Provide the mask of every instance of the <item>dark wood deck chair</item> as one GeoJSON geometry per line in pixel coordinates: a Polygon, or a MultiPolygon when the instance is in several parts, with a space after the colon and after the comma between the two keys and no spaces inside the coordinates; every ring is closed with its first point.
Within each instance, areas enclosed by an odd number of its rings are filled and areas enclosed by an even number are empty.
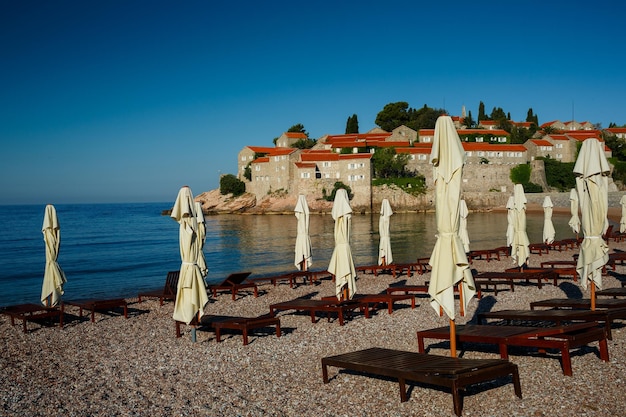
{"type": "Polygon", "coordinates": [[[162,306],[165,300],[175,300],[176,298],[178,284],[179,278],[179,271],[168,271],[166,278],[165,286],[161,289],[143,292],[138,294],[138,300],[141,304],[143,298],[159,298],[160,304],[162,306]]]}
{"type": "Polygon", "coordinates": [[[216,284],[211,284],[207,286],[207,291],[210,291],[215,298],[218,292],[231,292],[232,298],[234,301],[236,298],[236,294],[241,290],[252,289],[256,298],[258,295],[258,288],[255,282],[246,281],[251,272],[239,272],[231,274],[220,283],[216,284]]]}

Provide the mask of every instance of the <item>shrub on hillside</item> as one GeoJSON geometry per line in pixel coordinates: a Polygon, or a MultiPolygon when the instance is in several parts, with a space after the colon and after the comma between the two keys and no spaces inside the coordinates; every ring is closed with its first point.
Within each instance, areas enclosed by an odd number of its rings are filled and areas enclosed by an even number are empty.
{"type": "Polygon", "coordinates": [[[231,174],[225,174],[220,179],[220,194],[224,195],[232,193],[236,197],[242,195],[245,191],[245,183],[240,180],[231,174]]]}
{"type": "Polygon", "coordinates": [[[327,195],[327,193],[326,188],[322,189],[323,199],[327,201],[334,201],[336,194],[337,190],[341,188],[345,189],[348,195],[348,198],[351,200],[353,197],[352,191],[350,187],[342,182],[338,181],[339,182],[335,182],[334,187],[330,195],[327,195]]]}

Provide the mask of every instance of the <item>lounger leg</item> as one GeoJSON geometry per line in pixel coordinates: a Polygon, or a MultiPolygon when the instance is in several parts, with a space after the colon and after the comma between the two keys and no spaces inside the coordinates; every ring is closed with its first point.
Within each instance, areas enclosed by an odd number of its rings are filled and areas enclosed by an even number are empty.
{"type": "Polygon", "coordinates": [[[328,372],[326,364],[322,363],[322,371],[323,381],[325,384],[329,382],[328,377],[328,372]]]}
{"type": "Polygon", "coordinates": [[[219,343],[221,342],[221,327],[218,326],[216,327],[215,328],[216,342],[219,343]]]}
{"type": "Polygon", "coordinates": [[[506,344],[500,344],[499,347],[500,354],[502,359],[508,360],[508,349],[506,344]]]}
{"type": "Polygon", "coordinates": [[[400,392],[401,402],[406,402],[407,400],[407,396],[405,380],[404,378],[400,378],[398,379],[400,392]]]}
{"type": "Polygon", "coordinates": [[[236,289],[232,289],[232,300],[235,301],[236,297],[236,291],[237,293],[236,289]]]}
{"type": "Polygon", "coordinates": [[[425,349],[424,343],[424,339],[422,336],[418,335],[418,352],[420,353],[424,353],[425,349]]]}
{"type": "Polygon", "coordinates": [[[344,311],[340,310],[338,312],[338,317],[340,326],[342,326],[344,325],[344,321],[343,312],[344,311]]]}
{"type": "Polygon", "coordinates": [[[454,382],[452,387],[453,405],[455,414],[458,416],[462,416],[462,399],[459,392],[459,388],[456,382],[454,382]]]}
{"type": "Polygon", "coordinates": [[[128,318],[128,311],[126,303],[123,307],[124,311],[124,317],[127,318],[128,318]]]}
{"type": "Polygon", "coordinates": [[[175,323],[176,329],[176,337],[179,338],[182,336],[181,333],[180,326],[180,322],[176,321],[175,323]]]}
{"type": "Polygon", "coordinates": [[[514,386],[514,390],[517,397],[522,398],[521,384],[520,382],[519,373],[517,365],[513,365],[512,376],[512,378],[514,386]]]}
{"type": "Polygon", "coordinates": [[[276,323],[276,335],[277,337],[281,337],[281,332],[280,323],[276,323]]]}
{"type": "Polygon", "coordinates": [[[605,362],[609,362],[609,356],[607,340],[603,339],[599,341],[600,358],[605,362]]]}
{"type": "Polygon", "coordinates": [[[247,328],[244,327],[242,330],[243,338],[243,346],[248,345],[248,332],[247,328]]]}
{"type": "Polygon", "coordinates": [[[563,370],[564,375],[571,376],[572,376],[571,357],[570,358],[569,346],[565,345],[566,346],[561,347],[562,364],[563,370]]]}

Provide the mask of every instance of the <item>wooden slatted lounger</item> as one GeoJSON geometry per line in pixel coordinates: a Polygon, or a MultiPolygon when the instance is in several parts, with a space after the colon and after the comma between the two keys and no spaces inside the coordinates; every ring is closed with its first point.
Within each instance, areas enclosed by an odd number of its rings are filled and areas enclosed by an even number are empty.
{"type": "MultiPolygon", "coordinates": [[[[249,341],[248,335],[251,330],[275,326],[275,332],[277,337],[281,337],[280,318],[266,316],[252,317],[223,316],[211,315],[203,315],[200,320],[200,326],[209,328],[215,331],[216,341],[221,343],[221,337],[222,329],[241,330],[243,338],[243,346],[248,345],[249,341]]],[[[180,326],[185,324],[176,320],[176,338],[182,337],[180,326]]]]}
{"type": "Polygon", "coordinates": [[[127,303],[125,299],[120,298],[116,299],[88,299],[63,301],[63,305],[71,305],[79,308],[79,315],[81,318],[84,310],[91,311],[91,322],[95,322],[95,311],[111,311],[117,308],[122,308],[124,317],[128,319],[127,303]]]}
{"type": "Polygon", "coordinates": [[[329,322],[331,313],[336,313],[338,317],[339,325],[344,326],[344,318],[345,314],[358,308],[365,311],[366,317],[368,317],[368,312],[366,307],[363,303],[355,301],[339,302],[335,300],[326,300],[306,299],[303,298],[299,299],[295,299],[290,301],[282,302],[270,305],[270,316],[274,317],[277,311],[286,310],[308,311],[310,314],[312,324],[316,322],[316,312],[323,312],[327,313],[329,322]]]}
{"type": "Polygon", "coordinates": [[[238,292],[241,290],[253,289],[254,297],[258,297],[258,287],[254,282],[246,281],[251,272],[240,272],[236,273],[232,273],[220,283],[207,286],[207,292],[211,293],[215,298],[218,292],[231,292],[232,301],[234,301],[238,292]]]}
{"type": "MultiPolygon", "coordinates": [[[[605,329],[598,327],[598,322],[585,322],[565,326],[547,327],[476,325],[460,325],[456,327],[456,337],[458,342],[465,342],[491,344],[497,344],[502,359],[508,359],[508,346],[516,346],[533,347],[543,351],[547,349],[557,349],[561,352],[562,367],[564,375],[572,376],[570,350],[587,345],[592,342],[598,342],[601,359],[607,363],[609,359],[608,348],[605,329]]],[[[433,339],[450,340],[450,328],[446,326],[417,332],[418,350],[424,352],[424,339],[428,338],[433,339]]]]}
{"type": "MultiPolygon", "coordinates": [[[[561,308],[584,309],[591,309],[591,299],[579,299],[557,298],[553,299],[549,299],[532,302],[530,304],[530,309],[533,310],[537,307],[561,308]]],[[[626,308],[626,299],[596,299],[596,308],[603,309],[622,308],[626,308]]]]}
{"type": "Polygon", "coordinates": [[[593,311],[592,310],[566,309],[532,310],[504,310],[480,313],[478,315],[478,323],[485,323],[490,319],[504,320],[509,324],[513,322],[553,322],[558,326],[564,323],[571,322],[597,322],[604,323],[606,333],[609,340],[612,339],[611,327],[614,320],[619,319],[626,319],[626,308],[624,309],[601,309],[593,311]]]}
{"type": "Polygon", "coordinates": [[[15,319],[21,320],[24,334],[27,332],[27,322],[38,322],[44,319],[58,317],[59,323],[59,328],[63,328],[63,322],[64,314],[62,304],[60,309],[56,307],[46,307],[40,304],[27,303],[25,304],[13,305],[0,308],[0,313],[10,316],[11,326],[15,325],[15,319]]]}
{"type": "Polygon", "coordinates": [[[522,394],[517,365],[505,360],[497,359],[465,359],[381,348],[372,348],[328,357],[321,359],[323,378],[324,384],[329,382],[327,366],[332,366],[375,375],[394,378],[399,382],[401,403],[407,401],[406,381],[413,381],[450,389],[453,399],[454,412],[458,416],[462,415],[463,400],[459,391],[468,386],[511,376],[515,392],[518,397],[522,399],[522,394]]]}
{"type": "Polygon", "coordinates": [[[169,271],[166,276],[166,281],[164,287],[161,289],[143,292],[138,294],[138,302],[140,303],[143,301],[142,298],[158,298],[161,306],[163,306],[165,300],[175,300],[177,291],[179,276],[179,271],[169,271]]]}

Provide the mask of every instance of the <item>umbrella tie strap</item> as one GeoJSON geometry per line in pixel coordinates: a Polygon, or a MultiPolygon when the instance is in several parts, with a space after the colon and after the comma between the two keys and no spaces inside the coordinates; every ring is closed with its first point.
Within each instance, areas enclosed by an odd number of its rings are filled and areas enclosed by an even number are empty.
{"type": "Polygon", "coordinates": [[[183,261],[182,264],[183,265],[197,265],[197,263],[195,262],[187,262],[183,261]]]}
{"type": "Polygon", "coordinates": [[[600,236],[584,236],[585,239],[599,239],[602,237],[600,236]]]}

